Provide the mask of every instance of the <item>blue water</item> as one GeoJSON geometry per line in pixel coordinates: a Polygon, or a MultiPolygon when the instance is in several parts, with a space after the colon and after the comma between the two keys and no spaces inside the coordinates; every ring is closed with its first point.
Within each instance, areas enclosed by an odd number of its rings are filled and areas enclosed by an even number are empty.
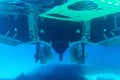
{"type": "Polygon", "coordinates": [[[33,56],[35,52],[35,46],[33,45],[19,45],[15,47],[10,46],[2,44],[0,44],[0,78],[3,79],[7,79],[26,80],[65,80],[70,78],[70,80],[120,80],[120,68],[119,70],[120,62],[120,46],[118,45],[113,46],[109,47],[105,47],[98,45],[86,45],[86,52],[87,56],[85,62],[85,64],[75,64],[75,63],[70,61],[69,58],[69,54],[67,50],[64,54],[64,58],[62,62],[60,62],[57,54],[53,49],[53,59],[46,64],[35,63],[34,57],[33,56]],[[50,78],[45,78],[47,76],[50,78]],[[80,77],[82,74],[82,78],[80,77]],[[79,74],[79,78],[78,76],[79,74]],[[72,76],[69,76],[70,75],[72,76]]]}

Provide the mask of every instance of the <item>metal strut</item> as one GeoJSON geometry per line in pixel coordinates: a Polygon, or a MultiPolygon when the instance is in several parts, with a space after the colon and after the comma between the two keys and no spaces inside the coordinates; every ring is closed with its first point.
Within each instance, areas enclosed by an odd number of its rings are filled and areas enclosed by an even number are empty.
{"type": "Polygon", "coordinates": [[[46,63],[52,58],[52,56],[51,52],[52,54],[51,50],[51,46],[46,43],[42,42],[37,42],[36,45],[36,49],[35,60],[36,64],[39,60],[41,64],[45,64],[46,63]]]}
{"type": "Polygon", "coordinates": [[[37,63],[39,59],[39,54],[41,53],[40,48],[40,44],[38,43],[36,43],[36,50],[35,59],[36,61],[35,62],[37,63]]]}

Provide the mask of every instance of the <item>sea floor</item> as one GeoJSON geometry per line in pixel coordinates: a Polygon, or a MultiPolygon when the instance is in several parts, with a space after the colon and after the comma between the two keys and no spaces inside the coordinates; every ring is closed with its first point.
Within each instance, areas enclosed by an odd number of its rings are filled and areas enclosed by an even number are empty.
{"type": "MultiPolygon", "coordinates": [[[[85,65],[67,64],[68,65],[63,64],[55,65],[50,64],[50,65],[43,66],[35,70],[27,75],[26,75],[28,79],[29,80],[33,80],[31,79],[38,80],[120,80],[120,70],[118,71],[119,70],[114,70],[109,68],[99,67],[95,67],[88,65],[87,66],[85,65]]],[[[23,76],[19,76],[19,77],[15,79],[17,80],[24,80],[26,79],[25,74],[23,78],[23,76]]]]}

